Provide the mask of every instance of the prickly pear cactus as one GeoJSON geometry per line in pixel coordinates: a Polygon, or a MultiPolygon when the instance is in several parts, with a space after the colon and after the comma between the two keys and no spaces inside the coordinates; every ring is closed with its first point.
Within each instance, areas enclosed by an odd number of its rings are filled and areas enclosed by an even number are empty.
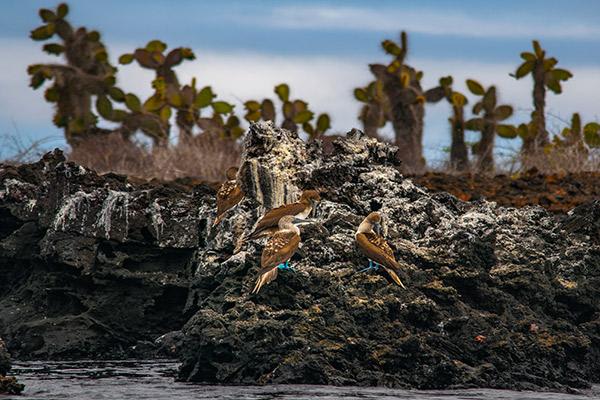
{"type": "Polygon", "coordinates": [[[490,86],[486,89],[477,81],[469,79],[466,82],[468,88],[474,95],[481,96],[480,100],[475,103],[472,110],[473,114],[478,115],[478,117],[468,120],[465,125],[466,129],[481,132],[481,138],[479,142],[474,145],[473,152],[478,156],[476,168],[483,171],[493,171],[494,167],[494,156],[493,152],[495,139],[496,134],[506,138],[513,138],[517,136],[518,132],[514,126],[505,124],[500,124],[500,122],[510,117],[513,113],[513,108],[509,105],[497,105],[497,92],[495,86],[490,86]]]}
{"type": "Polygon", "coordinates": [[[47,101],[55,104],[55,112],[53,120],[56,126],[63,128],[68,143],[72,146],[87,135],[100,133],[104,131],[96,128],[97,116],[92,110],[93,98],[97,96],[104,98],[108,95],[119,97],[122,92],[114,86],[116,69],[109,63],[107,51],[97,31],[88,31],[85,27],[74,28],[66,19],[69,9],[63,2],[55,10],[41,9],[39,14],[44,24],[30,32],[30,38],[36,41],[45,41],[57,37],[58,42],[45,44],[42,49],[49,54],[65,57],[65,64],[34,64],[29,66],[30,86],[38,90],[47,80],[53,84],[45,89],[45,97],[47,101]]]}
{"type": "Polygon", "coordinates": [[[406,32],[402,32],[400,46],[389,39],[382,42],[383,49],[394,58],[389,65],[375,64],[370,65],[370,69],[374,76],[381,82],[386,99],[387,109],[386,118],[391,122],[395,132],[396,145],[401,148],[401,158],[404,164],[404,168],[409,171],[416,172],[422,171],[425,166],[422,143],[424,111],[424,102],[439,102],[444,96],[444,89],[440,86],[424,91],[420,83],[423,73],[405,63],[408,48],[406,32]]]}
{"type": "MultiPolygon", "coordinates": [[[[314,139],[323,135],[330,127],[330,118],[328,114],[324,113],[320,114],[315,121],[315,114],[308,108],[308,103],[302,100],[290,100],[290,86],[284,83],[275,86],[274,90],[281,103],[281,113],[283,120],[281,127],[297,134],[299,125],[309,135],[309,139],[314,139]]],[[[277,116],[275,106],[272,100],[265,99],[260,102],[253,100],[246,101],[244,105],[246,109],[246,113],[244,117],[248,122],[256,122],[260,120],[276,122],[277,116]]]]}

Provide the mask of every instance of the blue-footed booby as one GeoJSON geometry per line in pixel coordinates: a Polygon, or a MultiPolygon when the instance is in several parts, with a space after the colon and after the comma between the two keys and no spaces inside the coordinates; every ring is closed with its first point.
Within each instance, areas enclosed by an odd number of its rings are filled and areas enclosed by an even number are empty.
{"type": "Polygon", "coordinates": [[[321,199],[318,191],[314,190],[304,190],[299,201],[294,203],[284,205],[269,211],[262,217],[258,221],[254,230],[247,238],[249,240],[253,240],[265,236],[269,236],[278,230],[278,223],[283,216],[291,215],[302,220],[306,219],[316,205],[321,199]]]}
{"type": "Polygon", "coordinates": [[[279,219],[277,232],[273,233],[267,242],[263,250],[261,258],[261,268],[259,272],[259,276],[252,292],[253,294],[258,293],[261,288],[277,278],[278,270],[293,269],[289,264],[289,260],[297,250],[300,244],[300,231],[297,225],[305,224],[311,222],[300,219],[292,215],[285,215],[279,219]]]}
{"type": "Polygon", "coordinates": [[[217,213],[213,225],[219,224],[227,211],[232,208],[240,202],[244,196],[244,194],[237,182],[236,176],[237,177],[238,167],[231,167],[226,172],[227,181],[222,184],[217,193],[217,197],[216,201],[217,205],[217,213]]]}
{"type": "Polygon", "coordinates": [[[366,270],[383,268],[389,275],[395,283],[404,288],[405,288],[398,275],[401,270],[401,266],[395,259],[393,251],[383,237],[374,232],[374,228],[379,230],[381,222],[381,215],[377,212],[372,212],[365,218],[359,226],[355,236],[357,244],[362,253],[368,257],[369,261],[369,266],[366,270]]]}

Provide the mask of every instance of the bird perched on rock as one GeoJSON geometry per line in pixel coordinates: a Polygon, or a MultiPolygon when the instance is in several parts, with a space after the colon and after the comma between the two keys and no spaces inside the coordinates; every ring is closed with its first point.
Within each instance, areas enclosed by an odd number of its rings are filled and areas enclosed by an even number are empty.
{"type": "Polygon", "coordinates": [[[231,167],[226,172],[227,181],[222,184],[217,192],[217,197],[216,201],[217,205],[217,214],[213,224],[216,225],[220,223],[226,212],[232,208],[240,202],[244,196],[244,194],[237,182],[236,176],[237,177],[238,167],[231,167]]]}
{"type": "Polygon", "coordinates": [[[284,205],[269,211],[263,216],[258,221],[253,232],[249,235],[240,239],[234,251],[236,253],[240,250],[244,243],[249,240],[254,240],[263,237],[272,235],[278,228],[278,222],[283,216],[290,215],[294,216],[302,220],[307,218],[321,198],[317,190],[305,190],[302,194],[300,200],[294,203],[284,205]]]}
{"type": "Polygon", "coordinates": [[[373,269],[378,270],[380,266],[386,271],[395,283],[404,288],[405,287],[398,276],[401,270],[400,264],[396,261],[393,251],[383,237],[376,233],[374,229],[380,230],[381,219],[381,214],[377,212],[372,212],[365,218],[359,226],[355,236],[356,242],[362,253],[368,257],[369,261],[369,266],[362,271],[367,271],[373,269]]]}
{"type": "Polygon", "coordinates": [[[293,269],[289,264],[289,260],[297,250],[301,242],[300,231],[297,225],[309,223],[312,221],[303,220],[291,215],[285,215],[279,219],[277,232],[273,233],[267,242],[263,250],[261,258],[261,269],[252,294],[258,293],[261,288],[265,285],[276,279],[279,270],[293,269]]]}
{"type": "Polygon", "coordinates": [[[278,224],[280,219],[284,216],[291,215],[302,220],[306,219],[316,205],[321,199],[318,191],[314,190],[304,190],[298,202],[287,204],[271,210],[267,212],[264,216],[259,219],[253,232],[249,235],[248,239],[251,240],[257,239],[264,236],[269,236],[278,230],[278,224]]]}

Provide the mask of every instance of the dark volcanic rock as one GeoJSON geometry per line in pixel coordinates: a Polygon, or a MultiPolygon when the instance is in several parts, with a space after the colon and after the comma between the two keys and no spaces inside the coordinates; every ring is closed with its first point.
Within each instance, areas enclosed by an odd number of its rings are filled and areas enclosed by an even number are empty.
{"type": "Polygon", "coordinates": [[[252,127],[246,145],[242,185],[258,197],[244,200],[225,220],[204,249],[198,250],[189,303],[199,309],[184,327],[182,380],[213,383],[300,383],[350,385],[377,385],[426,388],[483,386],[528,389],[544,387],[558,390],[587,387],[600,376],[600,247],[562,230],[559,220],[541,208],[503,208],[487,202],[465,203],[446,193],[431,194],[403,178],[396,168],[395,148],[352,131],[348,138],[335,141],[333,153],[322,159],[319,148],[286,136],[286,132],[263,124],[252,127]],[[303,247],[292,260],[298,272],[283,272],[257,295],[250,295],[258,268],[261,244],[248,242],[237,255],[230,254],[239,231],[249,230],[258,214],[252,207],[261,202],[276,206],[303,188],[321,188],[324,199],[316,210],[317,223],[302,229],[303,247]],[[354,248],[354,231],[364,216],[375,208],[385,214],[387,237],[405,268],[406,291],[376,273],[357,273],[367,262],[354,248]],[[271,154],[290,155],[281,164],[271,154]],[[256,174],[268,173],[266,180],[256,174]]]}
{"type": "Polygon", "coordinates": [[[3,340],[0,337],[0,376],[5,376],[11,368],[11,362],[10,355],[3,340]]]}
{"type": "Polygon", "coordinates": [[[53,358],[142,356],[153,353],[182,356],[181,379],[196,382],[245,384],[292,383],[441,388],[481,386],[518,389],[586,387],[600,377],[600,243],[592,235],[597,232],[596,205],[576,209],[568,218],[559,218],[538,207],[504,208],[485,201],[466,203],[446,193],[430,193],[399,174],[395,147],[364,137],[358,130],[331,143],[332,151],[324,156],[318,142],[304,143],[297,136],[266,123],[254,124],[247,136],[240,178],[247,197],[214,229],[214,189],[201,184],[190,189],[179,184],[137,183],[115,175],[99,175],[63,160],[56,152],[35,164],[18,167],[0,166],[0,277],[0,334],[19,358],[53,358]],[[240,242],[264,210],[297,199],[303,189],[318,188],[324,198],[315,211],[316,223],[302,227],[303,245],[291,261],[298,272],[284,271],[257,295],[250,295],[259,266],[262,242],[240,242]],[[377,272],[358,273],[368,262],[354,247],[354,231],[371,210],[380,210],[385,216],[384,232],[404,268],[405,291],[377,272]]]}
{"type": "Polygon", "coordinates": [[[150,341],[167,332],[180,328],[189,317],[183,311],[188,295],[188,270],[193,253],[204,244],[207,224],[206,218],[212,209],[213,190],[202,185],[190,190],[176,185],[132,184],[126,178],[113,175],[99,176],[92,171],[65,161],[60,152],[54,151],[37,163],[18,167],[0,166],[0,313],[0,333],[5,339],[11,352],[19,358],[42,358],[117,357],[136,354],[134,346],[139,342],[150,341]]]}
{"type": "Polygon", "coordinates": [[[5,344],[3,340],[0,337],[0,394],[19,394],[24,390],[24,385],[18,383],[15,377],[7,377],[6,375],[11,368],[11,359],[5,344]]]}

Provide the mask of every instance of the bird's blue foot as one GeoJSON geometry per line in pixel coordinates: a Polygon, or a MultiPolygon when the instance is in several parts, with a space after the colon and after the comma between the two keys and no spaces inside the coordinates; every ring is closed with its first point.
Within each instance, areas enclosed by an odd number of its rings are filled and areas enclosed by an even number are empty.
{"type": "Polygon", "coordinates": [[[361,270],[358,272],[366,272],[370,270],[378,270],[380,265],[381,264],[376,263],[371,260],[369,260],[369,265],[368,267],[361,270]]]}
{"type": "Polygon", "coordinates": [[[279,264],[277,268],[281,270],[292,270],[290,271],[295,272],[297,271],[293,267],[289,265],[289,260],[284,263],[279,264]]]}

